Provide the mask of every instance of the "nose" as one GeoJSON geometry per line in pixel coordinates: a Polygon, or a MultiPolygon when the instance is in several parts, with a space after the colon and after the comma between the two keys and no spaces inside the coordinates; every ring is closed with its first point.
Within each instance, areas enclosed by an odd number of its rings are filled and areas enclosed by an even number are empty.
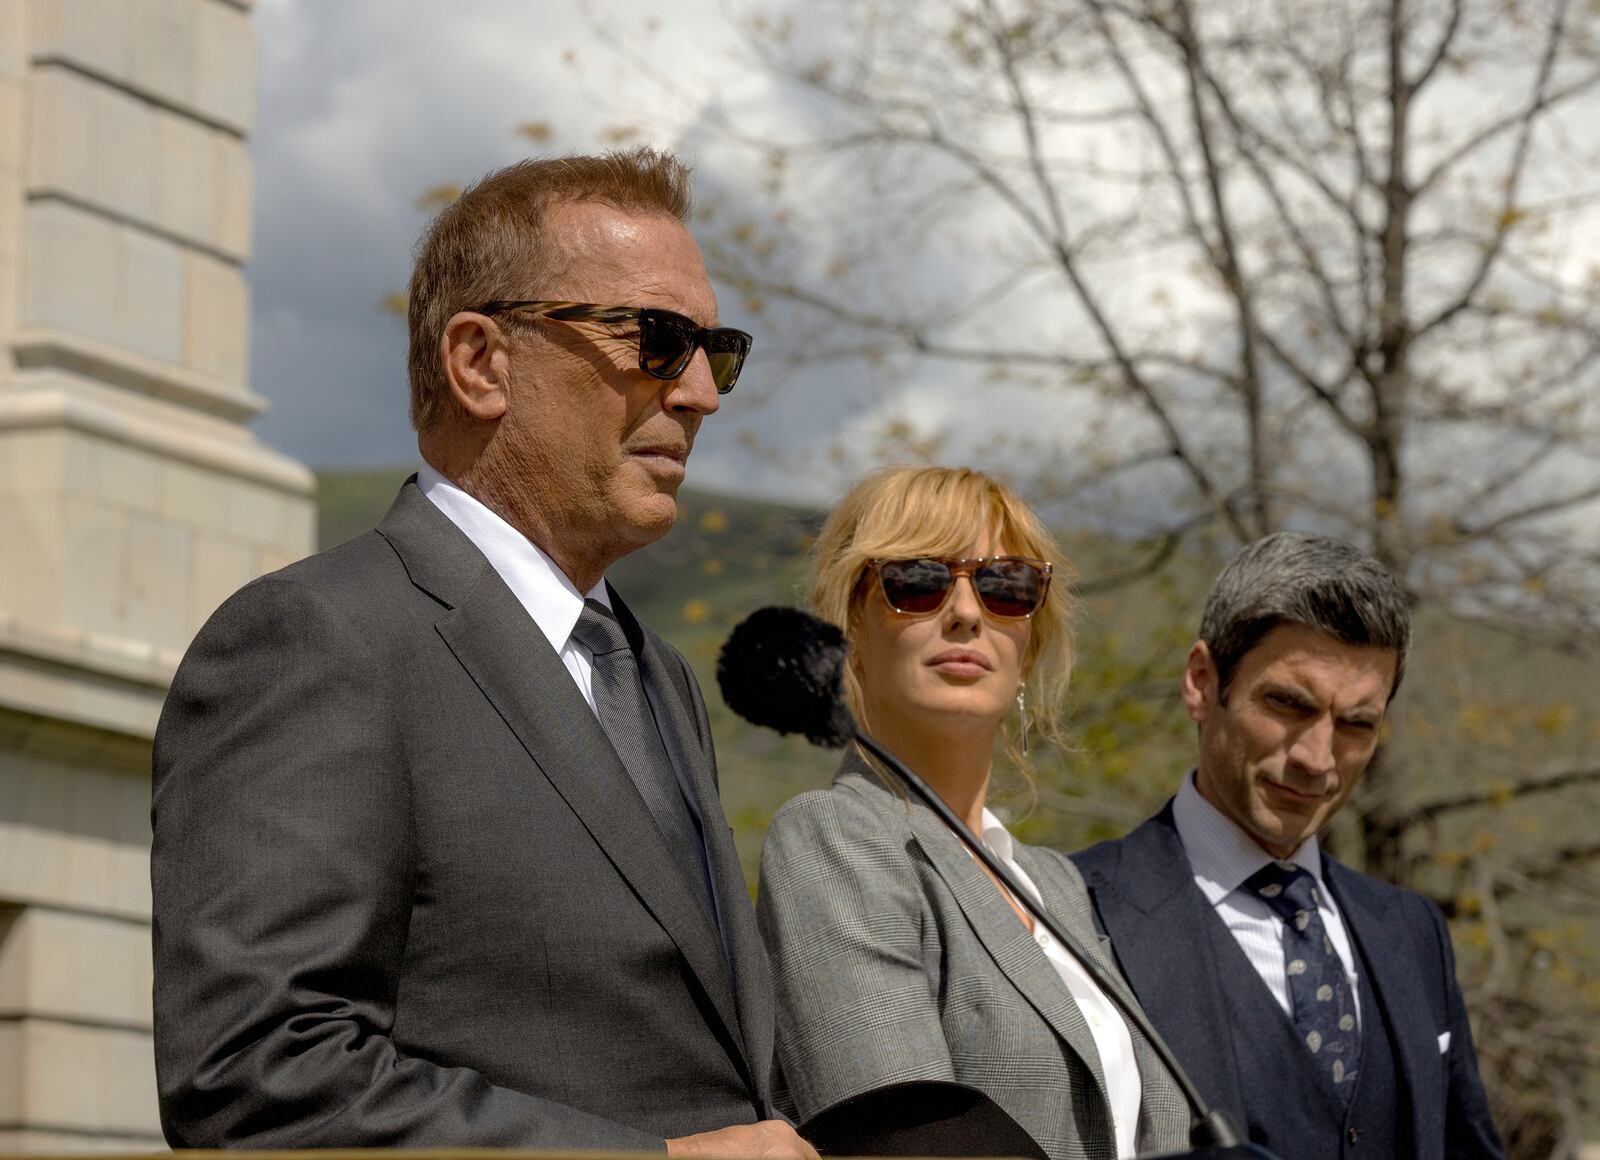
{"type": "Polygon", "coordinates": [[[947,623],[951,626],[964,625],[975,629],[982,620],[982,605],[978,598],[971,575],[961,575],[956,578],[945,611],[947,623]]]}
{"type": "Polygon", "coordinates": [[[1289,755],[1291,761],[1308,774],[1321,777],[1332,774],[1335,770],[1334,745],[1336,727],[1332,714],[1320,715],[1303,728],[1294,743],[1289,755]]]}
{"type": "Polygon", "coordinates": [[[677,412],[698,414],[703,417],[713,414],[719,409],[721,396],[717,392],[706,351],[697,347],[688,365],[678,377],[664,383],[663,408],[677,412]]]}

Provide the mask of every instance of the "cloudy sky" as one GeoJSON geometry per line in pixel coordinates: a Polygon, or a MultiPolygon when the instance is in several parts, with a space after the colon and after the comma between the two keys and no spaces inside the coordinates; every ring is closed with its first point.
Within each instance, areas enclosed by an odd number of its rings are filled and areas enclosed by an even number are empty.
{"type": "MultiPolygon", "coordinates": [[[[260,105],[252,149],[256,164],[257,230],[249,274],[254,294],[252,384],[272,405],[256,428],[264,440],[314,466],[398,465],[415,460],[415,441],[405,419],[404,327],[378,303],[406,283],[412,246],[427,217],[416,205],[419,194],[442,183],[462,181],[537,149],[516,134],[516,125],[537,120],[553,128],[549,150],[593,148],[610,125],[639,123],[651,144],[682,148],[681,126],[694,123],[696,102],[724,99],[760,81],[736,78],[727,63],[738,51],[729,18],[715,0],[674,0],[671,4],[616,0],[582,9],[567,0],[337,0],[262,0],[255,9],[261,68],[260,105]],[[677,108],[663,108],[660,86],[633,83],[625,64],[596,40],[592,21],[637,29],[663,16],[652,40],[684,97],[677,108]]],[[[748,449],[750,426],[780,424],[794,446],[825,437],[836,421],[797,409],[783,417],[752,403],[741,416],[739,402],[756,397],[742,390],[701,433],[692,480],[724,488],[806,492],[748,449]]],[[[738,324],[737,303],[728,303],[723,317],[738,324]]]]}
{"type": "MultiPolygon", "coordinates": [[[[250,277],[254,292],[252,385],[272,406],[257,428],[264,440],[314,466],[399,466],[415,462],[415,443],[405,419],[404,328],[379,302],[406,284],[412,246],[426,219],[418,195],[441,184],[463,182],[536,149],[559,152],[603,147],[609,127],[632,126],[642,141],[676,150],[698,166],[702,201],[725,201],[739,213],[759,211],[760,149],[737,149],[712,125],[729,110],[754,144],[803,134],[816,110],[753,67],[731,11],[737,4],[781,11],[788,0],[258,0],[255,10],[261,73],[255,154],[257,227],[250,277]],[[515,130],[528,121],[549,126],[550,139],[535,147],[515,130]],[[627,54],[641,42],[653,67],[648,76],[627,54]]],[[[1059,391],[1027,386],[1013,372],[980,381],[957,365],[836,363],[802,375],[787,374],[782,349],[801,324],[770,309],[760,315],[727,286],[720,287],[723,319],[755,332],[758,345],[737,391],[700,433],[690,481],[720,489],[826,501],[865,463],[888,417],[957,432],[952,458],[1017,431],[1092,452],[1135,429],[1098,403],[1074,408],[1059,391]]],[[[953,304],[984,289],[983,255],[1007,260],[1017,244],[1002,216],[961,221],[967,232],[951,243],[947,231],[890,250],[880,274],[884,292],[953,304]]],[[[792,224],[783,261],[814,274],[851,249],[850,224],[880,234],[896,225],[848,200],[861,175],[821,173],[796,203],[814,209],[812,225],[792,224]]],[[[1004,342],[1044,345],[1085,329],[1081,319],[1018,281],[991,294],[986,308],[1004,342]]],[[[1152,314],[1151,301],[1196,287],[1165,254],[1125,271],[1101,271],[1117,318],[1164,332],[1172,323],[1152,314]]],[[[1228,335],[1203,309],[1183,311],[1196,351],[1228,335]]],[[[811,4],[796,35],[830,52],[834,25],[811,4]]],[[[1595,261],[1598,228],[1557,239],[1576,260],[1595,261]]],[[[1054,100],[1094,97],[1077,74],[1065,69],[1054,100]]],[[[926,10],[912,5],[895,19],[909,37],[926,10]]],[[[887,176],[900,189],[918,189],[917,172],[898,168],[887,176]]],[[[851,300],[880,304],[876,288],[851,300]]],[[[926,82],[945,93],[944,74],[926,82]]]]}
{"type": "MultiPolygon", "coordinates": [[[[749,197],[750,175],[718,152],[706,122],[716,108],[736,107],[744,125],[792,127],[801,110],[751,66],[727,0],[600,0],[582,5],[573,0],[260,0],[255,9],[261,72],[258,122],[251,145],[256,164],[257,230],[249,274],[254,294],[252,385],[272,406],[256,427],[262,439],[314,466],[390,466],[414,462],[416,445],[405,418],[404,327],[378,303],[407,281],[411,248],[427,218],[416,201],[430,187],[466,180],[535,150],[595,149],[615,125],[636,126],[642,141],[677,150],[699,166],[701,193],[749,197]],[[660,75],[640,77],[607,32],[616,29],[647,42],[660,75]],[[516,134],[518,124],[546,123],[555,135],[538,147],[516,134]]],[[[723,319],[755,332],[758,345],[737,392],[700,434],[690,481],[719,489],[820,500],[833,497],[863,464],[886,416],[910,414],[928,428],[947,422],[961,405],[964,370],[926,367],[876,377],[857,365],[786,377],[779,362],[779,316],[754,317],[722,286],[723,319]]],[[[1051,409],[1050,401],[1022,388],[997,413],[1025,426],[1051,409]]],[[[827,239],[818,238],[811,257],[827,252],[827,239]]]]}

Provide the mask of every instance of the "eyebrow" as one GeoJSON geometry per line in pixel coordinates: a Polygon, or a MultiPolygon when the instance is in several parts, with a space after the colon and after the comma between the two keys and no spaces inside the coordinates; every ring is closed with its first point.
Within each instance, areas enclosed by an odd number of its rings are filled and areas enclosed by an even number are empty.
{"type": "MultiPolygon", "coordinates": [[[[1262,684],[1259,691],[1263,697],[1279,697],[1293,702],[1298,706],[1310,709],[1316,708],[1316,700],[1299,686],[1275,682],[1262,684]]],[[[1346,712],[1337,715],[1339,720],[1355,723],[1375,725],[1381,722],[1385,714],[1383,709],[1359,705],[1346,712]]]]}
{"type": "Polygon", "coordinates": [[[1307,707],[1311,707],[1315,704],[1313,698],[1301,688],[1293,685],[1272,682],[1261,685],[1259,692],[1263,697],[1277,697],[1290,700],[1307,707]]]}

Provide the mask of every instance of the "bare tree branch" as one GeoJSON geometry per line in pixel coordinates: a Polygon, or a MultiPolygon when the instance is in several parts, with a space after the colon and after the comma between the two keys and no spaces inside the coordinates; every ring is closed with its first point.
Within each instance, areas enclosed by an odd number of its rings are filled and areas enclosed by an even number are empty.
{"type": "MultiPolygon", "coordinates": [[[[1473,273],[1453,302],[1416,327],[1416,335],[1424,335],[1450,321],[1473,301],[1489,277],[1519,216],[1516,209],[1517,197],[1526,171],[1534,131],[1538,123],[1537,113],[1546,108],[1549,97],[1548,88],[1563,41],[1568,1],[1559,0],[1539,67],[1532,98],[1515,124],[1516,138],[1512,159],[1501,181],[1503,189],[1500,211],[1491,234],[1473,273]]],[[[1600,81],[1598,72],[1593,81],[1600,81]]]]}
{"type": "Polygon", "coordinates": [[[1408,826],[1431,820],[1445,814],[1476,807],[1525,799],[1531,796],[1547,794],[1582,785],[1600,784],[1600,767],[1584,766],[1550,771],[1522,781],[1433,799],[1411,808],[1403,817],[1402,824],[1408,826]]]}
{"type": "Polygon", "coordinates": [[[1491,520],[1476,525],[1465,520],[1458,520],[1455,527],[1462,537],[1481,537],[1501,531],[1514,524],[1537,519],[1562,512],[1600,500],[1600,483],[1577,491],[1548,498],[1497,516],[1491,520]]]}

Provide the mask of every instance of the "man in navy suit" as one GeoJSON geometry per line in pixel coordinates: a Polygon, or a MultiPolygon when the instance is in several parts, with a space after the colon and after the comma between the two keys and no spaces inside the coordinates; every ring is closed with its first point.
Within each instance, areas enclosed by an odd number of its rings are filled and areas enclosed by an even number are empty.
{"type": "Polygon", "coordinates": [[[1183,700],[1199,731],[1198,764],[1161,812],[1120,840],[1105,842],[1074,856],[1094,898],[1096,913],[1140,1002],[1212,1106],[1226,1110],[1256,1143],[1290,1160],[1378,1156],[1419,1160],[1504,1156],[1480,1079],[1446,925],[1438,908],[1419,895],[1354,872],[1321,852],[1317,836],[1348,799],[1375,750],[1383,717],[1404,673],[1410,616],[1404,594],[1384,567],[1347,544],[1323,537],[1280,532],[1250,545],[1224,569],[1211,594],[1183,676],[1183,700]]]}

